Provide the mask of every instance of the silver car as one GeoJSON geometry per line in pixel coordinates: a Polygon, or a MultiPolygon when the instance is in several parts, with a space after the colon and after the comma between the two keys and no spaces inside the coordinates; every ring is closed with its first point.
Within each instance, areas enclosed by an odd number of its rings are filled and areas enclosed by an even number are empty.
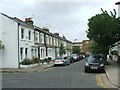
{"type": "Polygon", "coordinates": [[[59,65],[64,65],[65,66],[70,64],[70,59],[69,61],[68,57],[59,57],[55,59],[54,62],[54,66],[59,65]]]}

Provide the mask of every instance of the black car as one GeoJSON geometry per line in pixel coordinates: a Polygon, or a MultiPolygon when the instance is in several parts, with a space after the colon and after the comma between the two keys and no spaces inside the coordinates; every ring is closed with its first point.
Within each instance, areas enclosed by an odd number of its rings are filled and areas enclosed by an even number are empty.
{"type": "Polygon", "coordinates": [[[73,63],[74,62],[74,58],[72,56],[68,56],[68,58],[70,61],[70,63],[73,63]]]}
{"type": "Polygon", "coordinates": [[[79,61],[79,55],[75,54],[72,54],[71,56],[74,61],[74,62],[79,61]]]}
{"type": "Polygon", "coordinates": [[[93,70],[94,70],[97,71],[95,70],[99,71],[104,72],[104,69],[105,65],[104,60],[103,60],[101,55],[97,54],[92,54],[86,59],[85,68],[85,72],[89,72],[93,70]]]}

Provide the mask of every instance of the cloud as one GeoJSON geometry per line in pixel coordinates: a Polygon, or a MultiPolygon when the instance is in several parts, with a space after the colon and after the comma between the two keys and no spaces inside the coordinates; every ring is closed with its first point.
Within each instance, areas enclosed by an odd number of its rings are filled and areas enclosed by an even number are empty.
{"type": "Polygon", "coordinates": [[[109,11],[110,10],[114,9],[112,8],[117,8],[116,4],[114,3],[118,1],[116,0],[78,0],[57,0],[57,2],[53,1],[55,0],[49,0],[49,3],[48,0],[27,0],[1,0],[0,7],[1,7],[0,10],[1,11],[6,14],[15,17],[13,16],[20,18],[24,20],[24,18],[28,17],[32,17],[34,21],[35,25],[39,26],[40,27],[44,27],[44,26],[49,28],[51,32],[57,32],[61,34],[59,35],[65,35],[67,39],[72,40],[77,39],[80,41],[84,39],[87,39],[86,34],[88,19],[95,15],[96,14],[101,12],[100,8],[102,8],[109,11]]]}

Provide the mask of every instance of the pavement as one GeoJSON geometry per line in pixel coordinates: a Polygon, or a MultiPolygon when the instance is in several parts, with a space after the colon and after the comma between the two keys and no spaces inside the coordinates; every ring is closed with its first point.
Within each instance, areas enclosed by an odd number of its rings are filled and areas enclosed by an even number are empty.
{"type": "Polygon", "coordinates": [[[117,88],[120,88],[120,82],[118,81],[119,79],[120,70],[120,66],[118,64],[115,60],[108,59],[108,61],[110,64],[105,66],[105,73],[107,78],[109,82],[117,88]]]}
{"type": "Polygon", "coordinates": [[[52,68],[53,67],[53,63],[47,63],[49,64],[39,65],[34,67],[24,68],[3,68],[1,69],[0,67],[0,73],[13,73],[17,72],[18,73],[22,73],[35,72],[39,72],[49,68],[52,68]]]}

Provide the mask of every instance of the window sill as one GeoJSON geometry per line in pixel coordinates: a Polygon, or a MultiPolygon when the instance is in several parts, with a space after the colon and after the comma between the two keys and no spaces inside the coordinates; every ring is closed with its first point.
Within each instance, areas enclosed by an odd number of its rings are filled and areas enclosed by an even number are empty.
{"type": "Polygon", "coordinates": [[[34,42],[32,40],[28,40],[28,42],[34,42]]]}
{"type": "Polygon", "coordinates": [[[19,39],[22,41],[27,41],[24,39],[19,39]]]}
{"type": "Polygon", "coordinates": [[[44,44],[44,42],[41,42],[41,44],[44,44]]]}

